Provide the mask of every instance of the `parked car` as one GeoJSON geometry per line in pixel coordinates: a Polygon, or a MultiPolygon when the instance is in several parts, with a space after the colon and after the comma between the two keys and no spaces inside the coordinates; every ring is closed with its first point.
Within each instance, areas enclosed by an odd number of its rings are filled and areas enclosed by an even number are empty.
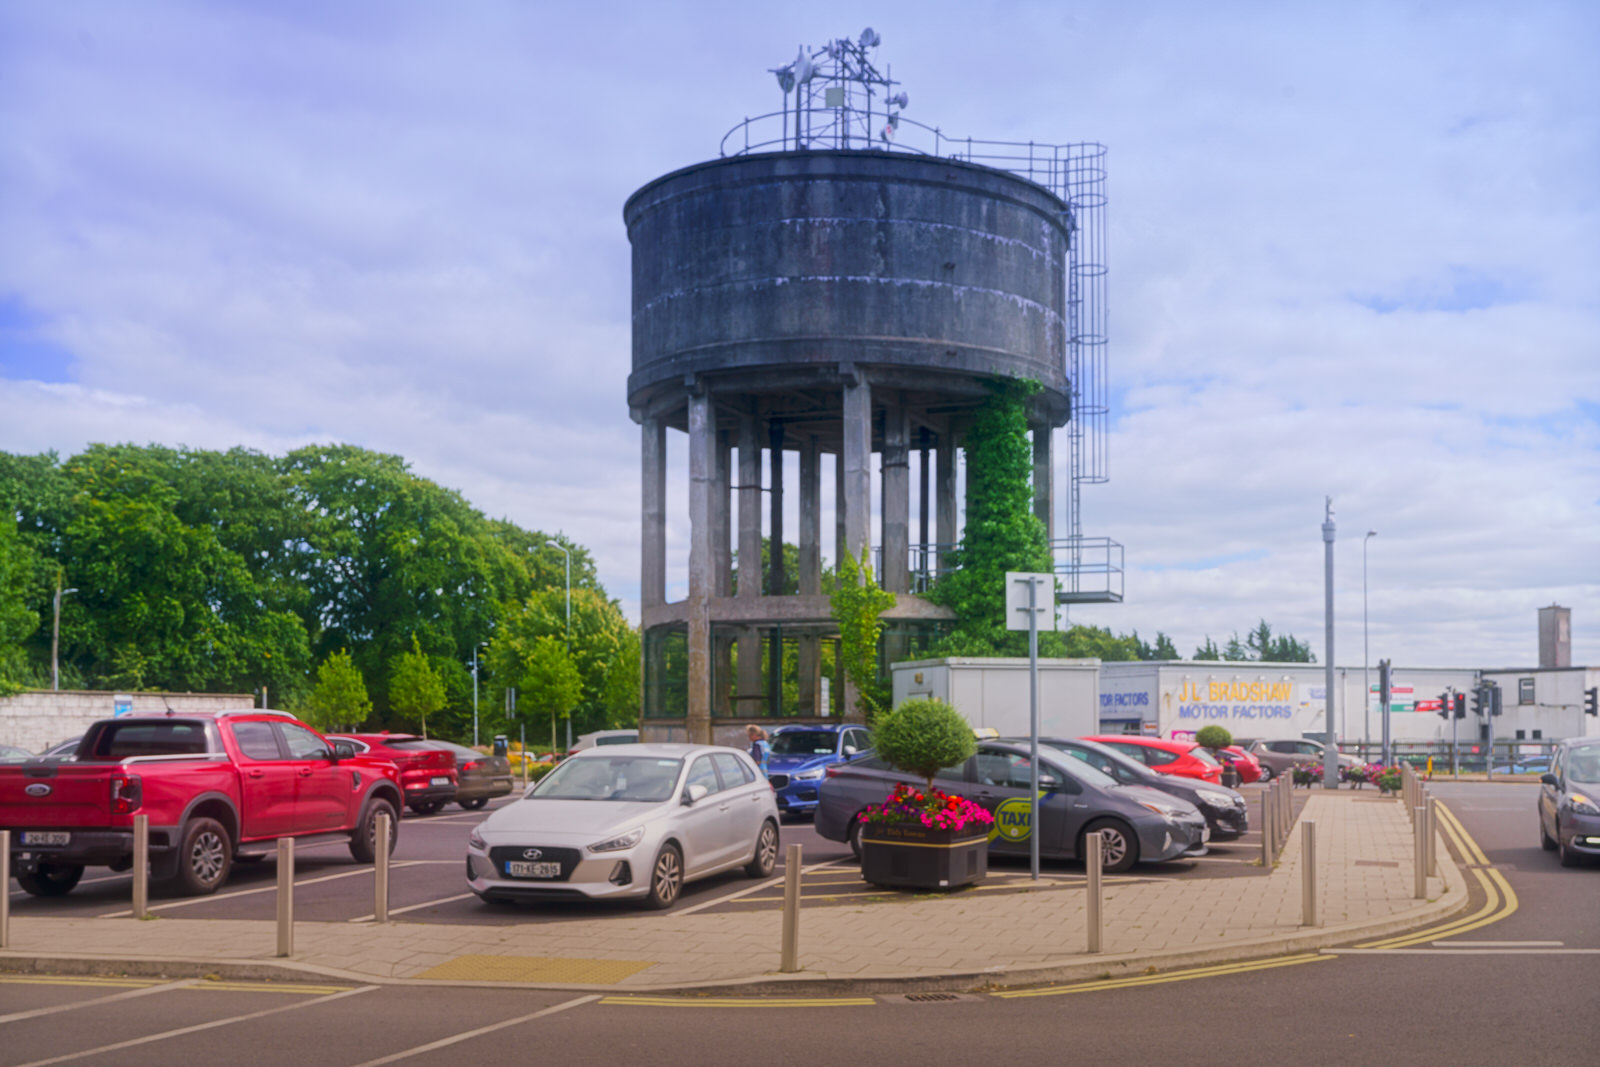
{"type": "Polygon", "coordinates": [[[66,760],[74,757],[83,738],[79,735],[68,739],[51,746],[40,753],[38,758],[42,760],[66,760]]]}
{"type": "Polygon", "coordinates": [[[1164,740],[1159,738],[1125,735],[1090,735],[1081,739],[1097,742],[1140,761],[1160,773],[1181,776],[1220,785],[1222,770],[1221,764],[1211,752],[1191,741],[1164,740]]]}
{"type": "Polygon", "coordinates": [[[377,815],[391,813],[390,850],[396,841],[401,790],[393,764],[357,754],[348,742],[332,742],[288,716],[254,709],[222,712],[124,716],[93,723],[71,760],[44,760],[0,765],[0,829],[11,830],[11,867],[24,891],[39,897],[59,897],[71,892],[89,866],[126,870],[133,864],[133,822],[136,815],[148,816],[151,880],[171,882],[181,893],[209,894],[225,883],[234,861],[264,856],[278,838],[343,839],[358,862],[372,862],[378,848],[377,815]]]}
{"type": "MultiPolygon", "coordinates": [[[[1269,781],[1281,774],[1291,771],[1295,765],[1305,763],[1322,764],[1324,757],[1324,747],[1321,742],[1303,739],[1246,740],[1236,739],[1237,743],[1257,759],[1262,768],[1262,781],[1269,781]]],[[[1362,766],[1362,760],[1340,753],[1337,759],[1342,766],[1362,766]]]]}
{"type": "Polygon", "coordinates": [[[505,755],[487,755],[466,746],[446,741],[434,740],[430,743],[454,754],[456,758],[457,783],[456,802],[465,810],[479,810],[491,799],[511,793],[514,787],[509,757],[505,755]]]}
{"type": "Polygon", "coordinates": [[[1213,841],[1235,840],[1248,831],[1248,809],[1244,798],[1232,789],[1179,776],[1159,774],[1141,762],[1111,748],[1093,741],[1051,738],[1041,738],[1040,743],[1082,760],[1123,784],[1146,786],[1180,798],[1195,806],[1205,818],[1213,841]]]}
{"type": "Polygon", "coordinates": [[[1244,784],[1254,783],[1262,778],[1262,766],[1254,756],[1238,745],[1228,745],[1220,751],[1220,757],[1238,773],[1240,782],[1244,784]]]}
{"type": "Polygon", "coordinates": [[[455,799],[458,791],[458,778],[455,753],[438,747],[435,742],[415,735],[381,733],[377,734],[329,734],[330,739],[350,741],[358,752],[392,762],[398,769],[406,806],[418,815],[429,815],[437,812],[447,803],[455,799]]]}
{"type": "MultiPolygon", "coordinates": [[[[1534,756],[1523,759],[1519,759],[1512,763],[1495,766],[1492,771],[1496,774],[1543,774],[1549,772],[1552,766],[1551,758],[1547,756],[1534,756]]],[[[1448,763],[1448,757],[1443,761],[1448,763]]]]}
{"type": "Polygon", "coordinates": [[[871,734],[864,726],[845,724],[796,725],[777,728],[771,735],[768,765],[768,778],[775,791],[779,812],[787,817],[813,813],[817,804],[817,789],[829,766],[847,760],[871,747],[871,734]]]}
{"type": "Polygon", "coordinates": [[[573,743],[567,755],[569,755],[595,747],[602,746],[639,743],[639,733],[637,729],[618,729],[597,731],[580,735],[573,743]]]}
{"type": "MultiPolygon", "coordinates": [[[[1140,785],[1123,785],[1087,763],[1050,750],[1040,750],[1041,824],[1040,855],[1066,859],[1083,858],[1083,836],[1090,831],[1104,832],[1103,860],[1106,871],[1125,872],[1137,863],[1171,860],[1185,854],[1203,854],[1210,832],[1200,812],[1185,800],[1140,785]]],[[[1027,746],[1001,742],[981,742],[974,757],[940,772],[934,784],[983,805],[997,816],[989,847],[990,857],[1029,855],[1031,827],[1027,823],[1031,791],[1032,764],[1027,746]]],[[[820,837],[848,843],[860,857],[859,816],[869,804],[881,803],[897,783],[922,784],[922,779],[889,768],[879,757],[869,754],[827,769],[814,824],[820,837]]]]}
{"type": "Polygon", "coordinates": [[[1582,857],[1600,857],[1600,738],[1579,738],[1562,741],[1553,754],[1551,771],[1542,775],[1538,807],[1541,846],[1547,851],[1558,851],[1562,867],[1576,867],[1582,857]]]}
{"type": "Polygon", "coordinates": [[[575,753],[558,765],[522,798],[495,811],[468,834],[468,887],[483,900],[596,899],[636,898],[653,908],[670,908],[686,882],[742,866],[750,877],[765,878],[775,869],[779,845],[778,809],[771,788],[745,753],[725,747],[671,743],[601,746],[575,753]]]}
{"type": "Polygon", "coordinates": [[[8,745],[0,745],[0,762],[21,762],[38,758],[32,753],[25,749],[8,745]]]}

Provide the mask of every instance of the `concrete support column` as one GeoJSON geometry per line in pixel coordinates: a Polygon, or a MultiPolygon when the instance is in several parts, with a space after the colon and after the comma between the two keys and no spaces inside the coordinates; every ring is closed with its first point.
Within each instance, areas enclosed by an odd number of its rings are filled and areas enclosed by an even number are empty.
{"type": "Polygon", "coordinates": [[[845,517],[845,502],[846,498],[843,451],[835,454],[834,465],[835,499],[835,538],[834,551],[835,571],[839,570],[841,560],[848,552],[848,544],[845,517]]]}
{"type": "Polygon", "coordinates": [[[916,556],[916,569],[925,575],[925,580],[931,580],[932,559],[928,546],[930,542],[930,432],[924,427],[918,431],[919,485],[919,502],[917,543],[919,547],[916,556]]]}
{"type": "Polygon", "coordinates": [[[687,649],[688,661],[686,733],[691,743],[711,743],[710,702],[711,657],[710,652],[709,599],[712,591],[711,550],[713,522],[713,487],[715,479],[715,412],[709,392],[703,388],[688,397],[688,407],[691,540],[690,544],[687,649]]]}
{"type": "MultiPolygon", "coordinates": [[[[801,595],[820,595],[820,449],[816,436],[809,436],[801,443],[799,473],[798,590],[801,595]]],[[[820,643],[817,636],[808,634],[798,638],[797,671],[798,713],[802,715],[819,715],[821,666],[820,643]]]]}
{"type": "Polygon", "coordinates": [[[1045,526],[1047,540],[1054,539],[1054,522],[1053,433],[1049,422],[1035,422],[1032,427],[1032,444],[1033,466],[1032,473],[1034,513],[1045,526]]]}
{"type": "Polygon", "coordinates": [[[666,466],[666,427],[657,417],[646,417],[642,423],[641,455],[642,471],[641,602],[646,607],[662,605],[665,601],[666,538],[665,529],[666,466]]]}
{"type": "MultiPolygon", "coordinates": [[[[760,508],[761,486],[761,454],[756,413],[752,409],[740,417],[738,445],[738,572],[737,595],[740,600],[752,600],[761,596],[761,521],[760,508]]],[[[758,631],[753,627],[743,627],[738,631],[736,679],[733,712],[739,716],[758,715],[762,701],[761,648],[758,631]]]]}
{"type": "Polygon", "coordinates": [[[883,524],[883,558],[880,584],[886,590],[898,593],[909,593],[909,487],[909,429],[907,413],[903,403],[895,402],[886,407],[881,482],[881,513],[883,524]]]}
{"type": "MultiPolygon", "coordinates": [[[[776,597],[785,595],[786,579],[783,555],[784,477],[784,429],[782,423],[775,419],[769,423],[769,555],[767,596],[776,597]]],[[[774,716],[782,714],[783,649],[781,627],[775,625],[769,630],[766,680],[767,714],[774,716]]]]}
{"type": "MultiPolygon", "coordinates": [[[[871,539],[870,496],[870,475],[872,432],[871,386],[863,375],[843,367],[842,446],[843,490],[841,495],[845,530],[843,551],[858,560],[871,539]]],[[[842,678],[845,721],[860,722],[865,718],[857,706],[859,695],[855,686],[846,678],[842,678]]]]}
{"type": "MultiPolygon", "coordinates": [[[[714,550],[715,597],[731,597],[733,588],[732,525],[732,472],[732,436],[727,430],[719,429],[717,435],[717,479],[714,496],[715,500],[714,531],[716,539],[714,550]]],[[[713,630],[712,639],[711,705],[713,718],[729,716],[732,712],[730,696],[733,682],[733,638],[731,633],[713,630]]]]}
{"type": "Polygon", "coordinates": [[[935,538],[937,542],[948,547],[941,549],[938,563],[939,569],[949,569],[951,564],[950,553],[957,539],[956,455],[953,434],[946,432],[939,435],[935,450],[936,465],[934,494],[935,498],[935,538]]]}

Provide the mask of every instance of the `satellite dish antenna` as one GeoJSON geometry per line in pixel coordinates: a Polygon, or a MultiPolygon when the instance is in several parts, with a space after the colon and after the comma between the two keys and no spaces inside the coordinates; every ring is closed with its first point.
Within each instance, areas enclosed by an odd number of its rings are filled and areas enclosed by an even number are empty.
{"type": "Polygon", "coordinates": [[[878,33],[870,27],[866,27],[862,32],[859,38],[859,46],[864,49],[878,46],[882,42],[878,33]]]}
{"type": "Polygon", "coordinates": [[[909,102],[908,96],[904,91],[889,97],[886,102],[891,106],[895,106],[903,109],[907,107],[909,102]]]}
{"type": "Polygon", "coordinates": [[[795,83],[795,79],[793,71],[790,67],[784,67],[774,71],[781,89],[786,94],[793,90],[795,83]]]}
{"type": "Polygon", "coordinates": [[[809,83],[814,77],[817,69],[802,47],[793,66],[794,77],[797,84],[803,85],[809,83]]]}

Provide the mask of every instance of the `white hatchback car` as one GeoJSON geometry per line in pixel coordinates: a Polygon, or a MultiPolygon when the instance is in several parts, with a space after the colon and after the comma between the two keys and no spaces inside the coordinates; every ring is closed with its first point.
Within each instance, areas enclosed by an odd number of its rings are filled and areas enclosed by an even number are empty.
{"type": "Polygon", "coordinates": [[[650,908],[667,908],[676,900],[685,882],[742,866],[752,878],[768,877],[775,869],[779,844],[778,813],[774,792],[745,753],[728,747],[660,743],[601,746],[571,755],[515,802],[496,811],[469,834],[467,856],[469,887],[483,900],[505,900],[642,898],[650,908]]]}

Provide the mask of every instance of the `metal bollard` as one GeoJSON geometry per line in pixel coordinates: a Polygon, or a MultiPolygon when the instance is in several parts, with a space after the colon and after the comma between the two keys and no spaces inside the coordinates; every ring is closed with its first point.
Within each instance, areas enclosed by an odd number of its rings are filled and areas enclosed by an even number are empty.
{"type": "Polygon", "coordinates": [[[0,830],[0,949],[9,948],[10,842],[10,830],[0,830]]]}
{"type": "Polygon", "coordinates": [[[1415,806],[1412,810],[1414,833],[1413,861],[1414,871],[1414,899],[1426,899],[1427,891],[1426,847],[1425,843],[1426,819],[1425,810],[1415,806]]]}
{"type": "Polygon", "coordinates": [[[1103,835],[1099,832],[1085,835],[1087,884],[1086,888],[1087,952],[1093,954],[1102,952],[1103,914],[1102,872],[1103,868],[1103,835]]]}
{"type": "Polygon", "coordinates": [[[294,871],[294,839],[285,837],[277,840],[277,957],[290,957],[293,953],[293,893],[294,871]]]}
{"type": "Polygon", "coordinates": [[[785,878],[780,972],[785,973],[794,973],[800,970],[798,960],[798,920],[802,866],[802,847],[799,843],[786,846],[785,861],[785,878]]]}
{"type": "Polygon", "coordinates": [[[1314,927],[1322,925],[1317,907],[1317,860],[1315,826],[1315,821],[1302,822],[1302,865],[1303,893],[1302,897],[1303,925],[1314,927]]]}
{"type": "Polygon", "coordinates": [[[1269,792],[1263,791],[1261,798],[1262,864],[1264,869],[1270,871],[1275,864],[1275,852],[1271,826],[1271,802],[1269,792]]]}
{"type": "Polygon", "coordinates": [[[375,893],[374,910],[375,922],[388,923],[390,861],[389,844],[391,832],[391,816],[386,808],[378,813],[376,821],[375,878],[375,893]]]}
{"type": "Polygon", "coordinates": [[[149,838],[148,815],[140,814],[134,816],[133,829],[133,862],[132,911],[135,919],[146,919],[148,915],[149,863],[149,838]]]}
{"type": "Polygon", "coordinates": [[[1425,792],[1426,828],[1425,836],[1426,868],[1429,876],[1438,876],[1437,853],[1437,845],[1436,841],[1438,826],[1437,800],[1425,792]]]}

